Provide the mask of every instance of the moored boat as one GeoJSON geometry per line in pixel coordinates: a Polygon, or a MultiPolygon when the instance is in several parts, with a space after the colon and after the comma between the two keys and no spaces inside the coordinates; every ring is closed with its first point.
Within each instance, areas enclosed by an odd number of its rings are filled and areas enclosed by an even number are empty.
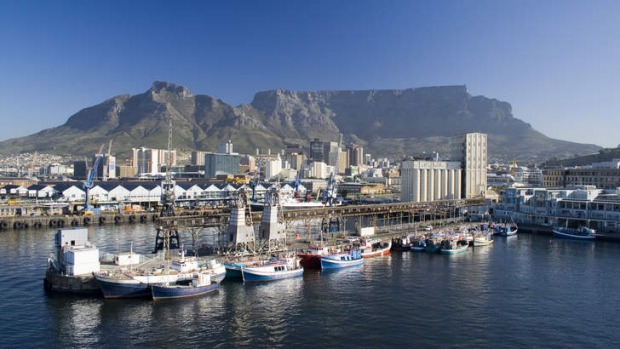
{"type": "Polygon", "coordinates": [[[348,252],[338,253],[321,257],[321,267],[323,270],[330,269],[337,269],[358,266],[363,264],[363,257],[358,249],[353,249],[348,252]]]}
{"type": "Polygon", "coordinates": [[[425,240],[425,247],[424,251],[428,253],[436,253],[440,251],[440,244],[438,243],[433,239],[430,238],[425,240]]]}
{"type": "Polygon", "coordinates": [[[81,294],[96,294],[100,292],[100,288],[93,276],[93,272],[99,272],[101,268],[99,258],[99,251],[97,247],[91,244],[88,240],[88,230],[85,228],[69,228],[58,230],[55,235],[55,242],[56,252],[55,257],[48,258],[48,267],[45,274],[44,283],[45,290],[55,292],[81,294]]]}
{"type": "Polygon", "coordinates": [[[494,240],[493,239],[493,235],[490,231],[485,233],[477,233],[474,235],[473,244],[474,247],[487,246],[493,244],[494,240]]]}
{"type": "Polygon", "coordinates": [[[440,253],[443,254],[453,255],[461,253],[466,251],[468,248],[466,241],[455,240],[453,239],[447,239],[442,241],[441,246],[440,253]]]}
{"type": "Polygon", "coordinates": [[[424,252],[426,248],[426,239],[420,239],[412,243],[411,247],[411,251],[416,252],[424,252]]]}
{"type": "Polygon", "coordinates": [[[392,241],[391,250],[397,252],[407,252],[411,250],[411,243],[408,237],[404,236],[405,237],[401,237],[393,238],[392,241]]]}
{"type": "Polygon", "coordinates": [[[374,238],[370,239],[362,239],[360,243],[360,249],[362,258],[371,258],[375,257],[386,256],[390,254],[391,250],[391,245],[392,245],[391,241],[386,242],[379,240],[381,239],[374,238]]]}
{"type": "Polygon", "coordinates": [[[244,282],[256,282],[273,281],[296,277],[302,276],[304,269],[299,263],[298,257],[289,257],[287,258],[273,260],[267,263],[255,265],[247,265],[242,268],[242,277],[244,282]]]}
{"type": "Polygon", "coordinates": [[[152,296],[153,300],[185,298],[198,296],[207,294],[217,290],[219,288],[220,284],[216,282],[212,282],[211,279],[210,274],[202,273],[194,273],[193,277],[190,284],[182,284],[174,283],[170,284],[152,285],[151,288],[152,296]]]}
{"type": "Polygon", "coordinates": [[[577,240],[592,241],[596,239],[596,233],[594,229],[588,228],[583,226],[578,228],[558,227],[554,227],[552,230],[554,236],[559,237],[573,239],[577,240]]]}

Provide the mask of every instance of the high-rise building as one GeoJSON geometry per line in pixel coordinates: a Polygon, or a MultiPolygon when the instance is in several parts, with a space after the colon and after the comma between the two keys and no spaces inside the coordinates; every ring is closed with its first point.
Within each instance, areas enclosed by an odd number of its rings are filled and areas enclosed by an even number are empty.
{"type": "Polygon", "coordinates": [[[440,161],[416,160],[406,160],[401,165],[401,201],[406,202],[422,202],[440,200],[461,199],[461,166],[460,162],[440,161]]]}
{"type": "Polygon", "coordinates": [[[205,178],[214,178],[218,175],[226,174],[231,175],[239,174],[241,157],[239,154],[228,154],[210,153],[205,154],[205,178]]]}
{"type": "Polygon", "coordinates": [[[141,147],[139,148],[132,148],[132,166],[136,167],[138,174],[152,174],[161,173],[161,165],[167,165],[169,160],[172,166],[175,166],[177,161],[176,150],[172,150],[169,155],[167,150],[141,147]]]}
{"type": "Polygon", "coordinates": [[[190,161],[192,165],[204,166],[204,164],[206,152],[202,151],[192,151],[190,161]]]}
{"type": "Polygon", "coordinates": [[[325,161],[324,154],[324,142],[320,141],[317,137],[314,140],[310,142],[310,145],[309,160],[314,161],[325,161]]]}
{"type": "Polygon", "coordinates": [[[461,162],[462,166],[462,198],[485,197],[487,186],[487,134],[481,133],[468,133],[463,135],[454,136],[451,141],[451,160],[461,162]]]}
{"type": "Polygon", "coordinates": [[[347,148],[349,159],[349,166],[359,166],[364,164],[363,147],[360,146],[356,144],[352,144],[347,148]]]}

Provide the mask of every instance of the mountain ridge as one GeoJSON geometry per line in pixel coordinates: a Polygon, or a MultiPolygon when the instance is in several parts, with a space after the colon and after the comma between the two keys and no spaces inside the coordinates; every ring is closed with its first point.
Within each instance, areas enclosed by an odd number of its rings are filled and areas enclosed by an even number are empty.
{"type": "Polygon", "coordinates": [[[137,95],[122,94],[81,110],[69,117],[63,125],[43,130],[32,135],[0,142],[0,153],[34,152],[64,152],[71,155],[93,155],[100,146],[112,139],[120,156],[128,156],[132,147],[167,148],[168,118],[173,120],[173,146],[180,150],[200,150],[213,151],[218,143],[232,140],[236,151],[253,154],[256,148],[278,150],[291,143],[307,145],[314,137],[326,141],[337,141],[339,133],[344,133],[346,142],[357,142],[376,157],[398,157],[434,151],[446,154],[450,136],[470,132],[483,132],[489,135],[489,158],[543,161],[549,158],[596,152],[601,147],[552,139],[533,129],[531,125],[513,116],[510,103],[493,98],[469,95],[465,85],[439,86],[387,90],[299,91],[280,89],[257,92],[251,102],[234,107],[219,99],[208,95],[195,94],[184,86],[156,80],[146,92],[137,95]]]}

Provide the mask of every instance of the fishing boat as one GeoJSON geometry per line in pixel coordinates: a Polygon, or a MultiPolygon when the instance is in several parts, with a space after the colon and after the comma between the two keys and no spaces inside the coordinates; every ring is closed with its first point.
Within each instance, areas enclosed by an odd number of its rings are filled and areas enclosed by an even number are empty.
{"type": "Polygon", "coordinates": [[[468,244],[464,241],[452,239],[447,239],[442,241],[441,246],[440,253],[442,254],[453,255],[458,254],[464,252],[468,249],[468,244]]]}
{"type": "Polygon", "coordinates": [[[298,253],[297,255],[300,259],[300,265],[305,269],[321,269],[321,260],[322,256],[329,255],[332,251],[332,246],[323,245],[322,241],[321,241],[310,244],[308,247],[308,249],[298,253]]]}
{"type": "Polygon", "coordinates": [[[358,266],[363,264],[363,257],[358,249],[351,249],[349,252],[339,253],[323,256],[321,259],[321,267],[323,270],[330,269],[337,269],[358,266]]]}
{"type": "Polygon", "coordinates": [[[391,250],[397,252],[407,252],[411,250],[411,243],[409,237],[405,236],[403,237],[397,237],[392,239],[392,241],[391,250]]]}
{"type": "Polygon", "coordinates": [[[385,242],[377,238],[370,238],[366,239],[362,239],[360,242],[360,248],[362,258],[371,258],[375,257],[386,256],[390,254],[392,245],[391,241],[385,242]]]}
{"type": "Polygon", "coordinates": [[[426,248],[426,239],[418,239],[418,240],[411,244],[411,251],[414,252],[424,252],[426,248]]]}
{"type": "Polygon", "coordinates": [[[440,244],[435,241],[434,239],[430,238],[425,240],[425,247],[424,251],[428,253],[436,253],[440,251],[440,244]]]}
{"type": "MultiPolygon", "coordinates": [[[[221,268],[211,269],[200,266],[197,258],[193,257],[186,258],[182,251],[180,258],[176,258],[171,262],[159,259],[153,259],[135,267],[131,264],[129,269],[123,267],[111,270],[107,270],[95,273],[93,275],[99,284],[102,292],[105,298],[127,298],[152,297],[151,286],[157,284],[169,284],[191,280],[194,272],[202,270],[204,273],[208,273],[214,279],[222,278],[225,273],[225,268],[222,272],[221,268]]],[[[130,256],[135,255],[131,251],[130,256]]]]}
{"type": "Polygon", "coordinates": [[[269,256],[255,256],[257,257],[241,258],[231,259],[224,261],[223,265],[224,265],[226,272],[226,279],[237,279],[241,280],[242,276],[241,269],[248,265],[256,264],[265,263],[269,260],[269,256]]]}
{"type": "Polygon", "coordinates": [[[554,236],[559,237],[573,239],[577,240],[592,241],[596,239],[596,233],[594,229],[589,228],[581,226],[577,228],[559,227],[554,227],[552,230],[554,236]]]}
{"type": "Polygon", "coordinates": [[[474,247],[487,246],[493,244],[494,240],[493,239],[493,234],[490,232],[483,233],[479,232],[474,235],[473,241],[473,245],[474,247]]]}
{"type": "Polygon", "coordinates": [[[243,282],[256,282],[273,281],[302,276],[304,269],[299,263],[299,259],[296,257],[288,257],[286,258],[279,258],[275,260],[271,260],[267,263],[245,266],[241,269],[242,273],[243,282]]]}
{"type": "Polygon", "coordinates": [[[172,299],[192,297],[203,295],[214,292],[219,289],[220,284],[216,282],[212,282],[211,279],[210,274],[204,273],[194,273],[190,284],[181,283],[173,283],[157,285],[152,285],[151,288],[152,296],[153,300],[168,299],[172,299]]]}

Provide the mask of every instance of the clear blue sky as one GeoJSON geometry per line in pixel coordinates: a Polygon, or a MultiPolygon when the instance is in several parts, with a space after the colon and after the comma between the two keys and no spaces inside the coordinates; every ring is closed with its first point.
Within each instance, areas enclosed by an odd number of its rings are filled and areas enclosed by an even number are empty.
{"type": "Polygon", "coordinates": [[[184,85],[196,94],[209,94],[233,105],[250,102],[255,92],[278,88],[297,90],[394,89],[441,85],[467,84],[470,94],[500,99],[512,103],[514,115],[550,137],[611,147],[620,145],[620,1],[555,1],[545,0],[439,1],[293,0],[271,1],[109,1],[54,1],[0,0],[0,140],[28,135],[46,128],[62,125],[73,113],[117,95],[143,93],[156,79],[184,85]]]}

